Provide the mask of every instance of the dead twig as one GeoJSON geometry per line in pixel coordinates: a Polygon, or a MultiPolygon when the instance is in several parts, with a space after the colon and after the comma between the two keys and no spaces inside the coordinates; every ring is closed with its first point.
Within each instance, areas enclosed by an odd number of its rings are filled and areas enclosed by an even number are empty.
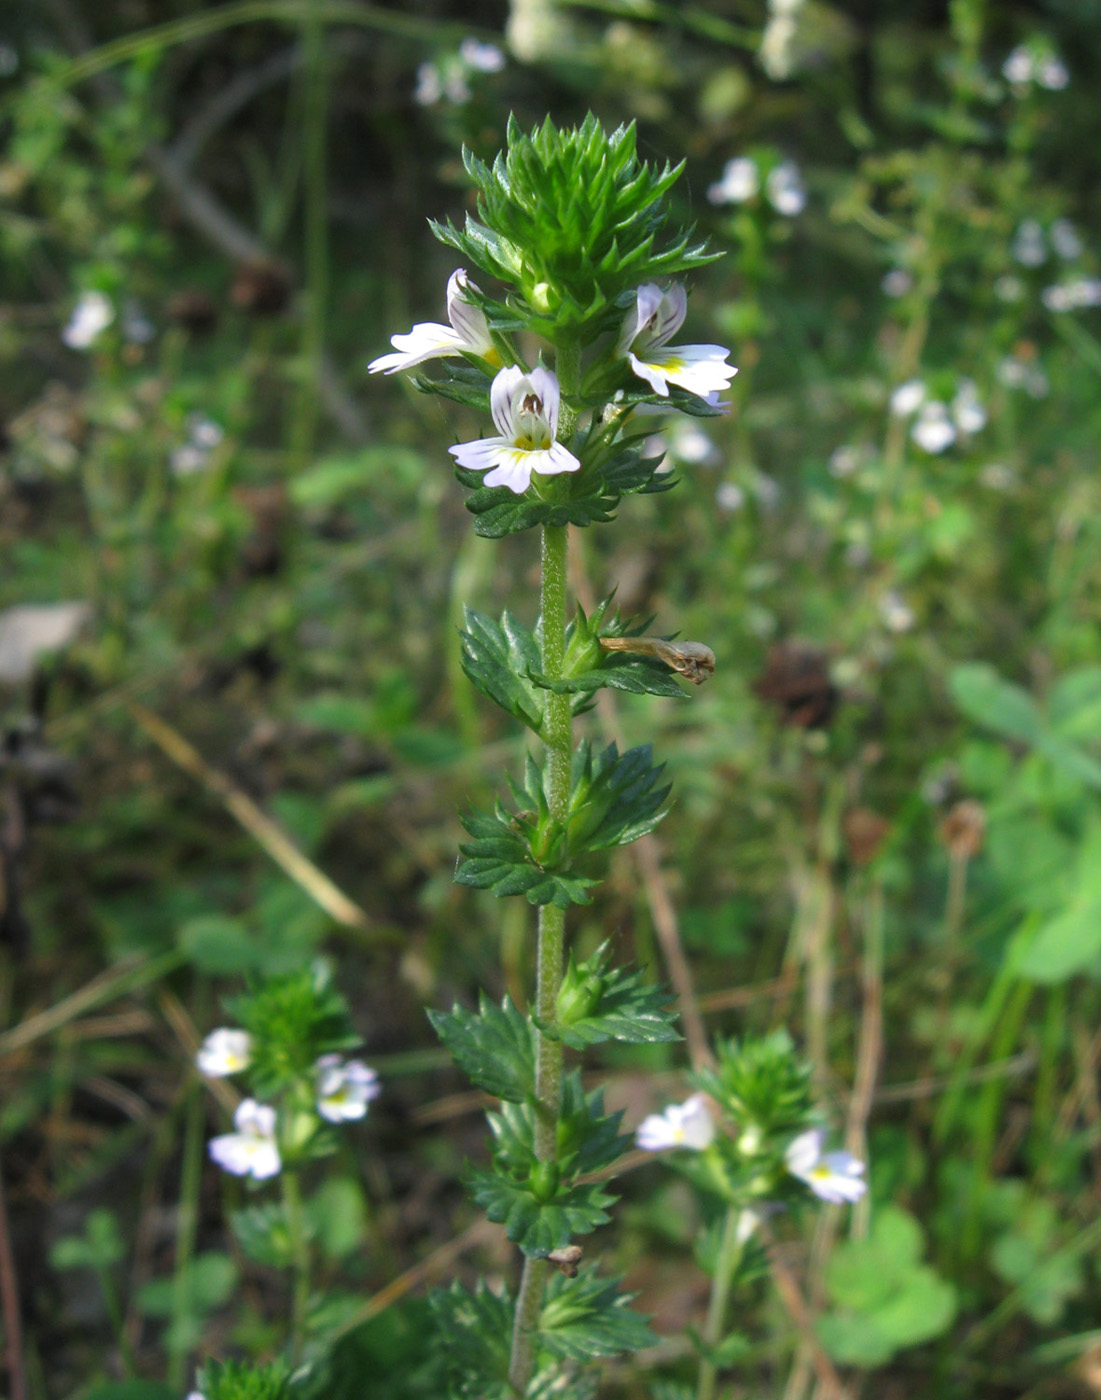
{"type": "Polygon", "coordinates": [[[219,798],[230,813],[276,864],[337,922],[346,927],[365,928],[369,924],[366,913],[336,886],[334,882],[301,852],[272,819],[265,814],[251,798],[224,774],[208,765],[195,748],[171,725],[135,700],[129,698],[124,705],[136,723],[176,765],[196,779],[219,798]]]}

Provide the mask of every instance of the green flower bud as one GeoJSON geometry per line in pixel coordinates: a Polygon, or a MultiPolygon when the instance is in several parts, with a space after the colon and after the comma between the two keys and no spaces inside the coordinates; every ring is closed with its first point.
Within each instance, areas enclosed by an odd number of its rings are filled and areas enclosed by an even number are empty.
{"type": "Polygon", "coordinates": [[[532,288],[529,298],[532,308],[537,312],[543,315],[549,314],[552,310],[551,287],[547,281],[541,281],[532,288]]]}
{"type": "Polygon", "coordinates": [[[534,1163],[527,1182],[532,1193],[539,1202],[546,1203],[554,1199],[560,1182],[560,1169],[555,1161],[542,1161],[534,1163]]]}

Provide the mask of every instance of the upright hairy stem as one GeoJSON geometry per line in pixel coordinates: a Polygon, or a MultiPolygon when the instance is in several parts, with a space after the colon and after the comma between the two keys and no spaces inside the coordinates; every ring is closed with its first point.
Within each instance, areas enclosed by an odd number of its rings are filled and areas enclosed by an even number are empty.
{"type": "Polygon", "coordinates": [[[292,1276],[292,1320],[290,1346],[291,1367],[296,1368],[301,1360],[310,1287],[309,1272],[309,1245],[307,1240],[303,1206],[297,1172],[286,1168],[282,1175],[284,1214],[290,1245],[292,1276]]]}
{"type": "MultiPolygon", "coordinates": [[[[548,679],[560,679],[563,673],[566,617],[567,526],[544,526],[542,540],[541,614],[542,624],[542,668],[548,679]]],[[[520,1396],[525,1392],[533,1370],[537,1329],[548,1265],[544,1261],[526,1257],[523,1269],[514,1320],[509,1382],[520,1396]]],[[[569,696],[548,691],[546,703],[546,790],[552,819],[564,823],[568,812],[572,750],[572,716],[569,696]]],[[[562,1043],[537,1032],[535,1093],[538,1107],[535,1131],[535,1150],[538,1161],[553,1161],[556,1156],[563,1061],[562,1043]]],[[[549,904],[540,907],[538,931],[536,1013],[543,1024],[552,1024],[556,1018],[557,999],[563,976],[565,912],[549,904]]],[[[571,436],[577,415],[564,404],[567,396],[577,392],[580,381],[580,352],[576,346],[558,348],[557,369],[563,399],[558,436],[561,441],[571,436]]]]}
{"type": "MultiPolygon", "coordinates": [[[[722,1339],[724,1324],[733,1278],[741,1257],[743,1245],[739,1237],[740,1208],[731,1204],[727,1210],[718,1255],[716,1259],[708,1310],[704,1333],[704,1342],[711,1348],[716,1348],[722,1339]]],[[[711,1360],[705,1358],[700,1365],[697,1388],[697,1400],[714,1400],[717,1376],[717,1368],[711,1360]]]]}

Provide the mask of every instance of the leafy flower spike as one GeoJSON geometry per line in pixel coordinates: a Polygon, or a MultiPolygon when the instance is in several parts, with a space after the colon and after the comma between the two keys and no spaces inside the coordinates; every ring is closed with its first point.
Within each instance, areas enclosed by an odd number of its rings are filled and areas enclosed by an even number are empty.
{"type": "Polygon", "coordinates": [[[495,377],[490,390],[491,415],[500,435],[453,446],[449,450],[463,468],[473,471],[486,471],[486,486],[505,486],[519,496],[529,487],[532,473],[551,475],[580,470],[581,462],[562,445],[555,441],[560,403],[559,383],[553,373],[539,366],[528,374],[516,366],[503,368],[495,377]]]}
{"type": "Polygon", "coordinates": [[[209,1143],[209,1155],[224,1170],[238,1176],[250,1176],[259,1181],[278,1175],[282,1164],[275,1138],[276,1114],[272,1106],[259,1103],[252,1099],[244,1099],[238,1107],[233,1118],[236,1132],[215,1137],[209,1143]]]}
{"type": "Polygon", "coordinates": [[[396,334],[390,338],[396,352],[379,357],[368,365],[369,372],[395,373],[412,367],[429,359],[464,354],[472,354],[499,364],[500,357],[492,340],[484,312],[466,296],[467,289],[479,290],[468,280],[465,269],[459,268],[450,277],[447,290],[447,309],[450,326],[437,323],[417,323],[407,335],[396,334]]]}
{"type": "Polygon", "coordinates": [[[638,287],[635,306],[624,321],[617,347],[617,354],[626,356],[635,375],[649,383],[655,393],[666,397],[671,383],[703,398],[713,393],[726,390],[737,370],[724,362],[730,351],[720,345],[709,344],[668,347],[667,342],[683,324],[687,308],[687,295],[683,284],[675,284],[665,293],[654,282],[638,287]]]}
{"type": "Polygon", "coordinates": [[[670,1105],[663,1114],[648,1116],[637,1130],[636,1140],[639,1147],[646,1151],[658,1151],[670,1148],[686,1148],[701,1151],[709,1147],[715,1136],[715,1126],[703,1094],[694,1094],[682,1105],[670,1105]]]}
{"type": "Polygon", "coordinates": [[[819,1130],[813,1129],[797,1136],[785,1151],[785,1162],[790,1173],[800,1179],[821,1199],[834,1204],[857,1201],[866,1193],[867,1185],[864,1179],[865,1164],[848,1152],[822,1153],[824,1134],[819,1130]]]}

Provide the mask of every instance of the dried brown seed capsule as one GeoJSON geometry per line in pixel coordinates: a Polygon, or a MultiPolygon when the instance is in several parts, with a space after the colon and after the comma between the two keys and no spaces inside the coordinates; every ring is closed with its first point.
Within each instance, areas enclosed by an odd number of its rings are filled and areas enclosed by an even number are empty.
{"type": "Polygon", "coordinates": [[[964,799],[954,805],[939,826],[939,836],[953,858],[964,861],[972,859],[982,850],[986,825],[986,814],[981,804],[973,799],[964,799]]]}
{"type": "Polygon", "coordinates": [[[774,646],[768,653],[765,672],[752,687],[759,697],[778,705],[784,723],[808,729],[827,728],[839,697],[830,675],[827,654],[819,648],[797,641],[789,641],[774,646]]]}
{"type": "Polygon", "coordinates": [[[243,263],[238,267],[230,294],[231,303],[237,308],[249,314],[261,316],[277,314],[285,309],[289,302],[292,290],[292,278],[290,270],[286,265],[272,261],[254,261],[243,263]]]}
{"type": "Polygon", "coordinates": [[[548,1261],[557,1267],[567,1278],[573,1278],[577,1276],[579,1269],[579,1264],[583,1251],[581,1246],[575,1245],[570,1245],[563,1248],[552,1251],[546,1256],[548,1261]]]}
{"type": "Polygon", "coordinates": [[[715,656],[713,651],[704,644],[696,642],[673,642],[658,638],[632,637],[600,637],[600,644],[606,650],[623,652],[656,658],[686,679],[697,685],[701,684],[715,671],[715,656]]]}

